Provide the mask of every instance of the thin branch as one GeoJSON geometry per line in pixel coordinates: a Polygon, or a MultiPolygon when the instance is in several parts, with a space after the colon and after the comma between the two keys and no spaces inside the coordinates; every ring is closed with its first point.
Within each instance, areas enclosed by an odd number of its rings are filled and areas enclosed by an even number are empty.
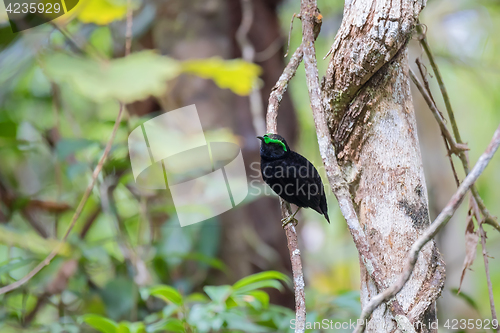
{"type": "Polygon", "coordinates": [[[417,32],[421,36],[419,40],[428,58],[440,88],[444,101],[449,118],[456,141],[459,145],[463,143],[461,138],[451,105],[449,97],[441,75],[439,70],[435,62],[424,33],[421,24],[417,24],[416,28],[417,32]]]}
{"type": "Polygon", "coordinates": [[[132,0],[128,0],[127,3],[127,13],[126,30],[126,34],[125,53],[125,57],[129,55],[131,50],[132,40],[133,34],[132,36],[133,16],[132,0]]]}
{"type": "Polygon", "coordinates": [[[278,80],[272,90],[270,94],[266,118],[267,128],[267,133],[277,133],[277,123],[278,109],[284,94],[288,86],[289,81],[293,78],[296,73],[298,67],[303,58],[303,52],[302,45],[300,45],[291,57],[289,62],[278,80]]]}
{"type": "Polygon", "coordinates": [[[450,132],[448,130],[444,122],[444,119],[434,103],[432,99],[418,79],[412,69],[410,67],[409,73],[412,80],[424,98],[429,107],[433,114],[438,124],[450,147],[451,152],[458,154],[463,151],[468,149],[466,145],[456,143],[450,132]]]}
{"type": "Polygon", "coordinates": [[[450,219],[462,201],[466,193],[474,183],[484,170],[500,145],[500,125],[495,132],[491,141],[486,150],[481,156],[475,166],[463,181],[456,192],[445,207],[434,221],[418,239],[412,246],[409,252],[404,269],[395,282],[388,288],[371,299],[369,303],[364,308],[355,331],[355,333],[360,333],[364,331],[366,321],[377,307],[384,302],[394,297],[404,286],[410,277],[417,260],[419,252],[427,242],[431,240],[450,219]]]}
{"type": "Polygon", "coordinates": [[[79,235],[80,239],[84,239],[93,224],[99,216],[102,211],[102,209],[101,205],[98,205],[90,214],[81,230],[79,235]]]}
{"type": "MultiPolygon", "coordinates": [[[[295,332],[302,333],[305,331],[306,310],[305,303],[305,294],[304,287],[305,287],[300,254],[295,227],[291,222],[285,226],[285,231],[287,239],[287,243],[290,255],[294,285],[296,310],[296,327],[295,332]]],[[[271,92],[269,99],[266,121],[267,125],[267,133],[277,133],[277,118],[279,105],[288,86],[289,81],[293,78],[303,57],[302,44],[294,53],[271,92]]],[[[292,213],[289,205],[280,198],[280,205],[283,219],[289,217],[292,213]]]]}
{"type": "Polygon", "coordinates": [[[47,257],[25,276],[19,280],[0,289],[0,295],[13,290],[23,285],[50,263],[53,258],[57,255],[65,243],[69,235],[76,223],[91,193],[97,178],[101,171],[104,163],[108,155],[117,132],[120,123],[124,108],[122,103],[120,103],[120,107],[117,118],[114,125],[112,133],[107,143],[102,156],[94,170],[90,184],[88,185],[80,202],[73,216],[69,226],[64,236],[58,244],[47,257]]]}
{"type": "MultiPolygon", "coordinates": [[[[436,105],[435,101],[432,94],[429,83],[427,79],[426,72],[427,72],[425,67],[422,63],[418,57],[415,62],[416,62],[418,68],[423,81],[424,86],[428,94],[434,105],[436,105]]],[[[457,187],[458,187],[460,183],[453,161],[452,156],[452,152],[449,144],[442,130],[441,131],[441,135],[444,141],[445,147],[447,151],[447,155],[457,187]]],[[[444,117],[440,111],[441,118],[445,118],[444,117]]]]}
{"type": "MultiPolygon", "coordinates": [[[[248,38],[248,34],[252,25],[254,17],[252,0],[240,0],[242,11],[242,18],[241,23],[236,33],[236,38],[242,53],[242,58],[246,61],[252,63],[254,62],[255,54],[255,49],[248,38]]],[[[252,116],[254,131],[259,134],[264,133],[266,126],[264,116],[264,105],[263,107],[261,92],[256,82],[249,96],[250,109],[252,116]]]]}
{"type": "MultiPolygon", "coordinates": [[[[117,133],[121,120],[123,114],[124,106],[122,102],[119,102],[119,110],[111,135],[106,144],[103,154],[93,172],[91,181],[87,187],[72,218],[68,228],[58,245],[53,249],[49,255],[24,277],[17,281],[4,287],[0,288],[0,295],[4,294],[17,288],[25,284],[46,266],[49,265],[52,260],[59,252],[65,243],[69,235],[76,224],[80,215],[88,200],[98,177],[108,156],[117,133]]],[[[131,1],[129,0],[128,6],[126,41],[127,39],[125,55],[130,53],[132,25],[132,12],[131,1]]],[[[65,36],[70,40],[72,40],[70,35],[65,36]]],[[[54,26],[59,29],[57,25],[54,26]]],[[[75,43],[77,47],[79,46],[75,43]]]]}
{"type": "Polygon", "coordinates": [[[300,14],[299,16],[295,13],[294,13],[291,19],[289,31],[288,37],[287,48],[286,53],[284,55],[285,59],[288,55],[290,46],[291,36],[293,28],[293,24],[294,20],[296,17],[300,17],[300,14]]]}
{"type": "MultiPolygon", "coordinates": [[[[417,24],[416,29],[419,35],[419,40],[428,58],[439,85],[450,121],[457,145],[463,144],[458,128],[454,115],[450,100],[443,80],[438,67],[436,63],[426,39],[426,36],[421,24],[417,24]]],[[[475,185],[472,186],[471,192],[479,207],[484,218],[484,222],[492,226],[500,232],[500,225],[494,216],[488,210],[479,194],[475,185]]],[[[458,156],[462,163],[466,176],[469,172],[469,164],[466,156],[464,152],[458,152],[458,156]]]]}
{"type": "MultiPolygon", "coordinates": [[[[325,113],[321,100],[316,54],[314,46],[314,42],[319,32],[319,27],[321,23],[321,15],[317,9],[315,0],[302,0],[301,14],[303,34],[302,46],[304,53],[304,60],[309,97],[316,129],[320,153],[331,188],[337,199],[341,212],[345,219],[362,261],[365,266],[368,273],[374,282],[378,290],[382,290],[386,288],[385,282],[385,272],[373,252],[366,236],[359,222],[348,187],[343,177],[337,161],[325,113]]],[[[397,300],[393,300],[390,309],[404,321],[405,314],[401,306],[397,300]]]]}
{"type": "MultiPolygon", "coordinates": [[[[472,196],[471,201],[471,205],[474,211],[475,216],[479,226],[479,232],[481,239],[482,250],[485,266],[485,272],[487,279],[489,293],[490,307],[492,315],[492,319],[497,319],[489,269],[489,265],[486,250],[486,234],[482,226],[483,221],[479,217],[479,208],[484,218],[484,222],[493,226],[500,232],[500,226],[492,215],[490,214],[480,196],[474,183],[471,187],[472,196]]],[[[461,144],[461,139],[449,98],[438,68],[436,64],[421,28],[417,26],[417,31],[424,37],[420,41],[428,57],[439,84],[454,133],[457,142],[461,144]]],[[[423,66],[417,57],[416,63],[418,67],[426,89],[428,94],[431,98],[433,106],[437,109],[425,74],[422,68],[423,66]]],[[[448,156],[456,183],[458,188],[460,183],[452,160],[447,140],[445,138],[445,145],[448,151],[448,156]]],[[[464,171],[468,174],[469,166],[468,156],[463,152],[457,152],[464,167],[464,171]]],[[[426,98],[426,100],[432,111],[432,106],[426,98]]],[[[417,82],[414,80],[415,84],[418,86],[417,82]]],[[[498,326],[496,331],[499,332],[498,326]]],[[[422,91],[419,86],[419,90],[422,91]]]]}
{"type": "MultiPolygon", "coordinates": [[[[479,227],[479,233],[481,238],[482,252],[483,257],[484,261],[486,277],[487,281],[489,295],[490,307],[492,316],[492,320],[498,320],[498,319],[495,307],[494,298],[492,287],[492,285],[489,268],[488,255],[486,249],[486,234],[482,226],[482,223],[478,221],[479,227]]],[[[497,333],[500,331],[500,327],[497,325],[495,329],[497,333]]]]}

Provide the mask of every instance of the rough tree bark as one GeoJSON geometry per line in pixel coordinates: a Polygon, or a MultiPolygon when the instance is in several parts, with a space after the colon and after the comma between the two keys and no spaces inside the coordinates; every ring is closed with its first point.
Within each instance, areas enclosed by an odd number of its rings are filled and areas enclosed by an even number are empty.
{"type": "MultiPolygon", "coordinates": [[[[332,139],[340,168],[348,185],[361,226],[382,269],[382,285],[388,287],[402,270],[409,249],[429,224],[428,201],[410,89],[407,43],[411,37],[419,14],[425,5],[425,0],[346,0],[343,21],[332,48],[329,67],[322,83],[322,97],[332,139]]],[[[410,280],[396,297],[403,310],[403,314],[414,326],[416,332],[433,332],[427,324],[436,320],[435,301],[439,296],[444,283],[444,263],[433,240],[423,248],[410,280]],[[426,325],[418,326],[419,321],[426,325]]],[[[411,327],[402,327],[397,313],[383,304],[373,314],[366,328],[370,332],[414,331],[411,327]]],[[[361,275],[361,302],[363,306],[380,291],[369,276],[364,263],[360,259],[361,275]]]]}

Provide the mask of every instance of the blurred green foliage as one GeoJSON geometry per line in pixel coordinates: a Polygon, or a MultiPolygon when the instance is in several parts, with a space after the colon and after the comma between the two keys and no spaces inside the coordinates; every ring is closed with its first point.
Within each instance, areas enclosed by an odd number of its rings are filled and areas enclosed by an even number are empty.
{"type": "MultiPolygon", "coordinates": [[[[195,75],[212,80],[221,88],[244,96],[260,83],[261,68],[240,60],[213,58],[180,61],[151,51],[138,51],[123,59],[123,51],[127,0],[82,0],[76,13],[58,20],[67,35],[47,24],[18,35],[4,34],[9,25],[0,7],[0,243],[0,285],[6,285],[23,277],[59,243],[109,136],[119,108],[117,100],[129,103],[161,95],[182,75],[195,75]]],[[[127,138],[130,131],[156,113],[143,117],[127,113],[120,126],[109,157],[78,223],[56,259],[23,287],[0,297],[0,332],[207,332],[212,331],[239,332],[286,332],[294,315],[290,309],[270,303],[271,289],[282,290],[288,279],[279,272],[267,272],[249,276],[231,285],[218,285],[220,275],[231,278],[232,271],[218,257],[223,241],[221,226],[217,219],[180,229],[171,199],[151,191],[136,191],[128,159],[127,138]]],[[[427,25],[428,37],[449,90],[463,139],[469,143],[471,164],[478,158],[500,120],[498,53],[500,49],[500,7],[496,1],[430,0],[420,19],[427,25]]],[[[303,259],[306,276],[308,321],[320,321],[324,318],[339,322],[357,318],[360,312],[358,255],[331,193],[328,189],[330,216],[336,216],[335,223],[325,226],[315,213],[306,211],[301,237],[304,243],[303,259]]],[[[448,260],[448,282],[443,294],[447,304],[438,313],[463,318],[489,316],[488,298],[481,258],[476,260],[473,272],[468,272],[461,296],[455,297],[459,274],[452,270],[463,261],[462,243],[465,213],[461,212],[443,234],[440,247],[448,260]]],[[[299,119],[299,150],[317,165],[321,165],[302,65],[290,87],[299,119]]],[[[318,0],[324,21],[317,45],[319,72],[324,74],[328,61],[321,59],[329,50],[342,17],[343,2],[318,0]]],[[[445,201],[454,188],[443,190],[445,176],[434,182],[429,175],[450,167],[442,150],[436,155],[425,155],[440,143],[422,147],[424,162],[431,160],[434,169],[425,169],[432,203],[445,201]]],[[[492,214],[499,215],[500,160],[496,157],[477,184],[492,214]]],[[[152,1],[132,1],[134,8],[147,8],[134,18],[139,34],[153,23],[146,10],[152,1]]],[[[289,1],[279,7],[283,36],[288,32],[290,16],[299,9],[299,1],[289,1]]],[[[205,132],[208,141],[238,141],[231,128],[205,132]]],[[[301,43],[300,23],[296,20],[289,54],[301,43]]],[[[497,235],[489,232],[488,251],[496,254],[500,249],[497,235]]],[[[419,138],[426,137],[425,127],[438,134],[435,124],[419,124],[419,138]]],[[[492,281],[500,281],[500,266],[492,259],[492,281]]],[[[417,116],[428,112],[416,99],[417,116]]],[[[500,286],[495,284],[495,298],[500,300],[500,286]]],[[[419,55],[419,50],[412,45],[411,56],[419,55]]],[[[431,80],[432,89],[439,95],[435,81],[431,80]]]]}

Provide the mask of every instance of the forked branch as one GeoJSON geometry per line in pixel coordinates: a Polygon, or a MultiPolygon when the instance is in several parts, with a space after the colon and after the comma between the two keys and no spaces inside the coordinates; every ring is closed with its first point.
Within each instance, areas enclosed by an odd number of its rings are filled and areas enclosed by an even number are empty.
{"type": "Polygon", "coordinates": [[[493,136],[493,137],[485,152],[481,156],[475,166],[463,181],[456,192],[445,207],[433,222],[412,246],[409,252],[404,269],[395,282],[388,288],[371,299],[367,305],[363,310],[354,333],[360,333],[364,331],[365,325],[365,321],[378,306],[394,297],[404,286],[410,277],[412,273],[420,251],[424,246],[428,242],[445,226],[461,203],[465,195],[484,170],[500,145],[500,124],[493,136]]]}

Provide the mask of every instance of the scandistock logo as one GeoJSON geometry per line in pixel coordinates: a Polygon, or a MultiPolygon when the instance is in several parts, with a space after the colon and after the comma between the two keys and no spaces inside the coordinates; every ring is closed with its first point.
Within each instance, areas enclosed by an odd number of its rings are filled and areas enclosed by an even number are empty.
{"type": "Polygon", "coordinates": [[[79,0],[3,0],[4,2],[8,18],[13,32],[18,32],[32,28],[51,21],[71,11],[79,2],[79,0]]]}
{"type": "Polygon", "coordinates": [[[137,185],[142,188],[149,189],[165,189],[169,187],[181,227],[193,224],[216,216],[234,207],[243,201],[248,193],[248,186],[242,153],[238,145],[228,142],[207,142],[201,124],[195,104],[175,110],[167,112],[145,122],[130,133],[128,140],[129,150],[133,174],[137,185]]]}

